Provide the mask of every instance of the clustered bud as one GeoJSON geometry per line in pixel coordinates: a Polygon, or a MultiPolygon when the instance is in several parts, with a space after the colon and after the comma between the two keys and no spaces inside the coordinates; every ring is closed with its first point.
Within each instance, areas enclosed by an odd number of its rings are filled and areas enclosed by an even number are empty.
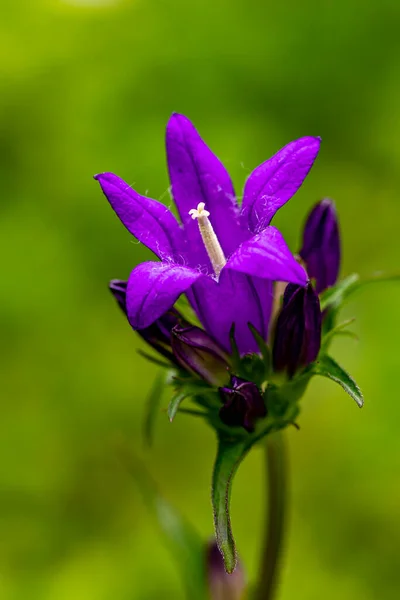
{"type": "Polygon", "coordinates": [[[325,198],[315,205],[311,211],[306,221],[303,234],[303,245],[299,253],[306,266],[307,271],[310,278],[315,280],[315,289],[318,294],[336,283],[340,266],[340,242],[339,229],[335,206],[332,200],[325,198]]]}
{"type": "Polygon", "coordinates": [[[171,330],[171,343],[173,352],[180,365],[188,370],[195,373],[212,385],[219,386],[226,382],[228,378],[228,357],[214,340],[202,329],[196,326],[188,326],[184,327],[177,325],[171,330]]]}
{"type": "Polygon", "coordinates": [[[321,313],[318,295],[309,283],[306,288],[292,284],[287,285],[283,298],[283,305],[277,319],[273,347],[273,363],[275,371],[286,371],[291,378],[300,367],[306,366],[317,358],[321,343],[321,313]]]}
{"type": "Polygon", "coordinates": [[[230,426],[242,427],[249,432],[254,431],[256,421],[261,418],[265,417],[267,413],[263,397],[259,389],[255,383],[240,378],[232,375],[231,380],[230,387],[221,387],[219,390],[224,405],[219,412],[220,417],[223,423],[230,426]]]}

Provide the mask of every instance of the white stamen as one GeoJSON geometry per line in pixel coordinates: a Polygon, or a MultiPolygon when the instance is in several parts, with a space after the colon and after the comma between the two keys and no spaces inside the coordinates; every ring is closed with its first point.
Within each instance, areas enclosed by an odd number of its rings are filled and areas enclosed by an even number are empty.
{"type": "Polygon", "coordinates": [[[210,213],[205,208],[205,202],[200,202],[197,207],[197,209],[191,209],[189,213],[194,221],[197,219],[201,236],[215,273],[218,279],[221,270],[226,263],[226,260],[224,254],[217,237],[209,220],[210,213]]]}

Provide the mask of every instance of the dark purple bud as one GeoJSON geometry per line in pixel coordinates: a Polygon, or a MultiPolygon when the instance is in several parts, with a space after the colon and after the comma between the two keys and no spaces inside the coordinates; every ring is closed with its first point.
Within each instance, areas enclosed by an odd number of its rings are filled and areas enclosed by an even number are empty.
{"type": "Polygon", "coordinates": [[[273,364],[276,371],[286,370],[291,378],[299,368],[306,366],[317,358],[321,343],[321,313],[318,295],[310,283],[305,289],[295,284],[288,284],[284,294],[282,308],[277,318],[273,349],[273,364]]]}
{"type": "Polygon", "coordinates": [[[182,326],[178,325],[172,329],[171,341],[173,353],[179,364],[185,368],[197,374],[210,384],[218,386],[227,381],[229,364],[227,355],[220,347],[205,331],[198,327],[194,326],[182,326]]]}
{"type": "Polygon", "coordinates": [[[316,290],[318,294],[336,283],[340,266],[340,239],[338,223],[334,202],[331,199],[325,198],[315,205],[308,217],[304,228],[303,239],[303,246],[299,253],[305,264],[309,277],[316,280],[316,290]]]}
{"type": "Polygon", "coordinates": [[[246,585],[244,571],[239,560],[233,574],[226,573],[222,556],[217,546],[216,542],[212,542],[207,546],[206,563],[206,573],[210,600],[240,600],[243,596],[246,585]]]}
{"type": "Polygon", "coordinates": [[[219,391],[224,404],[219,413],[222,422],[230,426],[242,427],[251,433],[254,430],[256,421],[261,418],[265,417],[267,413],[263,397],[259,389],[255,383],[233,376],[231,376],[231,387],[220,387],[219,391]]]}
{"type": "MultiPolygon", "coordinates": [[[[172,308],[164,314],[150,326],[136,331],[143,339],[157,351],[169,360],[176,364],[175,358],[172,352],[171,343],[171,330],[177,325],[185,321],[178,311],[172,308]]],[[[109,287],[116,300],[126,316],[126,294],[127,282],[115,279],[110,282],[109,287]]]]}

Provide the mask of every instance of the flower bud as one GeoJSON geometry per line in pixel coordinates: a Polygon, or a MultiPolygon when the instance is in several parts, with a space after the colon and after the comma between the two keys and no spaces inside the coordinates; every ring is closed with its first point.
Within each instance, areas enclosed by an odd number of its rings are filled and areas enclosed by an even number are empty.
{"type": "Polygon", "coordinates": [[[197,374],[210,384],[218,386],[226,382],[228,375],[228,359],[226,354],[212,338],[205,331],[198,327],[194,326],[183,326],[177,325],[172,329],[171,342],[174,355],[180,365],[189,370],[197,374]]]}
{"type": "MultiPolygon", "coordinates": [[[[178,311],[172,308],[164,314],[150,326],[144,329],[136,330],[140,337],[166,358],[176,364],[175,358],[172,352],[171,343],[171,330],[178,324],[184,322],[183,318],[178,311]]],[[[125,315],[126,315],[126,294],[127,282],[115,279],[110,282],[109,288],[125,315]]]]}
{"type": "Polygon", "coordinates": [[[306,366],[317,358],[321,343],[321,313],[318,295],[310,284],[305,288],[294,284],[288,284],[284,294],[282,308],[277,318],[273,349],[273,363],[275,371],[287,370],[289,377],[293,376],[298,368],[306,366]]]}
{"type": "Polygon", "coordinates": [[[265,417],[267,413],[263,397],[259,389],[255,383],[239,378],[235,376],[231,376],[231,387],[221,387],[219,391],[224,404],[219,413],[222,422],[230,426],[242,427],[251,433],[254,430],[256,421],[260,418],[265,417]]]}
{"type": "Polygon", "coordinates": [[[241,600],[246,586],[244,572],[240,562],[236,566],[235,571],[231,574],[226,573],[222,556],[215,542],[211,542],[207,547],[206,564],[206,569],[208,588],[210,600],[241,600]]]}
{"type": "Polygon", "coordinates": [[[326,197],[315,205],[308,217],[304,228],[303,237],[303,246],[299,253],[305,264],[309,277],[315,280],[316,284],[315,287],[318,294],[327,288],[335,284],[338,276],[340,264],[340,240],[338,222],[334,202],[326,197]]]}

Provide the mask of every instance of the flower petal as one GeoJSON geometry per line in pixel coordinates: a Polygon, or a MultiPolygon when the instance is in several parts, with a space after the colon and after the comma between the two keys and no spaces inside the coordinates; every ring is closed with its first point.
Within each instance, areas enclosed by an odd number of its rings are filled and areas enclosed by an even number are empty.
{"type": "Polygon", "coordinates": [[[241,229],[239,221],[239,210],[236,202],[235,193],[229,175],[220,160],[215,156],[202,139],[192,123],[185,116],[175,113],[171,117],[167,126],[166,137],[166,145],[168,166],[172,188],[172,193],[189,241],[191,251],[190,266],[205,265],[209,273],[214,273],[198,230],[198,225],[188,214],[191,209],[196,209],[199,202],[204,202],[210,214],[210,220],[224,252],[228,257],[247,236],[247,232],[241,229]]]}
{"type": "Polygon", "coordinates": [[[102,190],[115,212],[129,232],[150,249],[161,259],[174,257],[182,251],[183,233],[176,219],[166,206],[159,202],[140,195],[119,177],[111,173],[102,173],[94,177],[100,183],[102,190]]]}
{"type": "Polygon", "coordinates": [[[233,324],[235,324],[235,338],[240,354],[259,352],[257,344],[248,326],[249,321],[266,340],[272,303],[272,287],[271,282],[230,270],[223,269],[218,283],[210,277],[202,277],[190,290],[188,297],[201,322],[206,330],[226,351],[230,352],[230,332],[233,324]]]}
{"type": "Polygon", "coordinates": [[[249,240],[243,243],[231,257],[222,271],[229,269],[247,274],[251,276],[256,276],[274,281],[285,281],[295,283],[304,287],[307,282],[307,276],[305,270],[295,259],[291,253],[281,233],[274,226],[269,226],[260,233],[255,235],[249,240]]]}
{"type": "Polygon", "coordinates": [[[144,262],[136,267],[131,273],[128,282],[126,299],[127,317],[133,329],[142,329],[148,327],[169,309],[171,308],[181,294],[187,290],[198,279],[203,276],[200,272],[192,269],[174,264],[151,262],[144,262]]]}
{"type": "Polygon", "coordinates": [[[272,157],[254,170],[246,181],[242,206],[242,219],[252,232],[258,232],[267,227],[278,209],[292,197],[301,186],[311,167],[318,153],[320,145],[320,137],[304,137],[288,144],[272,157]]]}

